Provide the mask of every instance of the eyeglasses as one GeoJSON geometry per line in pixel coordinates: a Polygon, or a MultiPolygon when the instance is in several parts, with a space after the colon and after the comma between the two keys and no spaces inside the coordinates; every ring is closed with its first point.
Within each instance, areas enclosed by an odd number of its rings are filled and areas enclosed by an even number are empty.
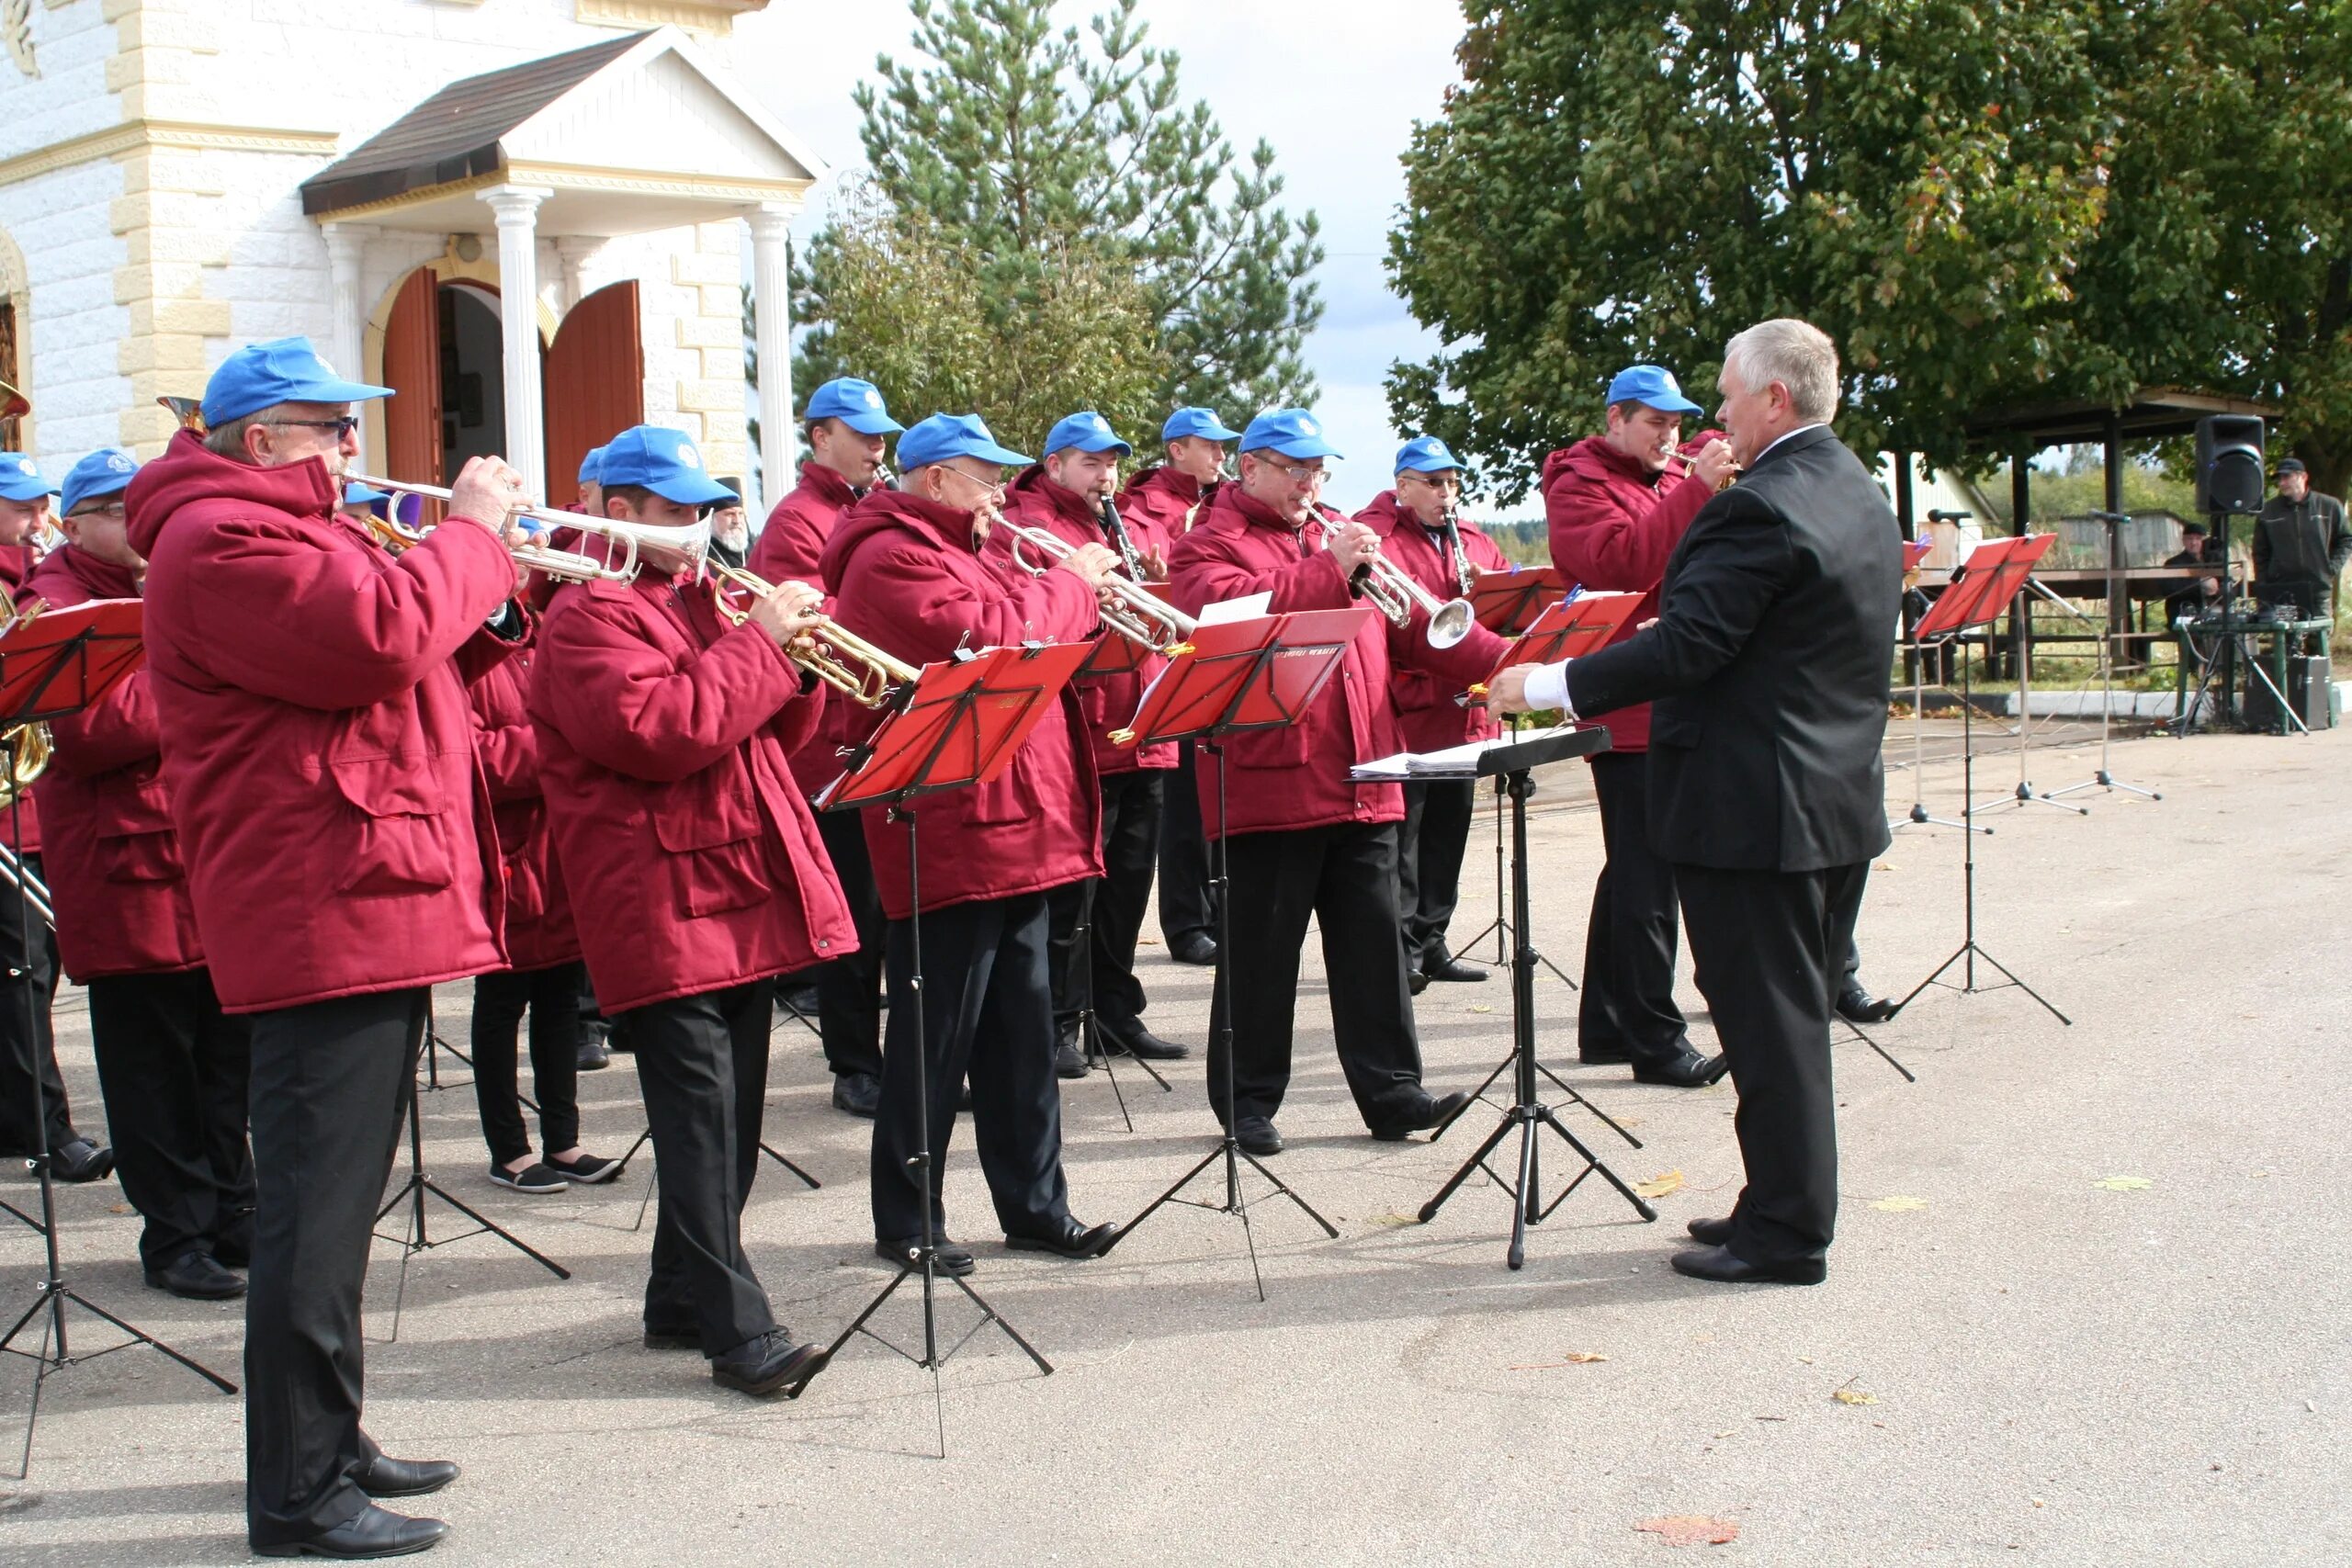
{"type": "Polygon", "coordinates": [[[355,434],[364,423],[360,416],[345,415],[334,420],[277,420],[260,422],[266,424],[282,427],[304,427],[334,432],[337,442],[355,434]]]}
{"type": "Polygon", "coordinates": [[[1261,454],[1253,454],[1253,460],[1271,468],[1294,484],[1304,484],[1321,481],[1326,477],[1326,470],[1320,468],[1311,468],[1303,464],[1289,464],[1261,454]]]}
{"type": "Polygon", "coordinates": [[[118,500],[110,502],[101,503],[85,503],[69,515],[75,519],[99,517],[119,520],[127,517],[127,507],[124,502],[118,500]]]}
{"type": "Polygon", "coordinates": [[[976,488],[991,502],[1001,502],[1008,491],[1005,483],[985,480],[964,470],[958,469],[948,464],[944,466],[946,472],[952,474],[976,488]]]}

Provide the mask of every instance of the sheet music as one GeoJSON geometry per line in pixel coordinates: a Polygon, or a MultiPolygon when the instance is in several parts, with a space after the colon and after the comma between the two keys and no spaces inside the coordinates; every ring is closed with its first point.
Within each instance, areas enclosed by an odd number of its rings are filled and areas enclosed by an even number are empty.
{"type": "Polygon", "coordinates": [[[1203,626],[1219,625],[1261,617],[1269,614],[1272,592],[1264,591],[1237,598],[1212,604],[1204,607],[1196,618],[1196,625],[1203,626]]]}
{"type": "Polygon", "coordinates": [[[1478,761],[1485,752],[1498,747],[1512,746],[1577,731],[1577,725],[1566,725],[1544,729],[1507,732],[1499,736],[1425,753],[1404,752],[1360,763],[1351,769],[1350,777],[1360,782],[1399,782],[1414,778],[1437,776],[1475,777],[1478,761]]]}

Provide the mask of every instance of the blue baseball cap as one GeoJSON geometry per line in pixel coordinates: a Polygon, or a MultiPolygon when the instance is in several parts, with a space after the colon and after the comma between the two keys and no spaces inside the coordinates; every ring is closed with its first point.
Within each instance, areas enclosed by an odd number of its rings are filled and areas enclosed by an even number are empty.
{"type": "Polygon", "coordinates": [[[392,498],[390,494],[383,491],[354,481],[346,484],[342,494],[342,503],[345,506],[364,506],[374,507],[377,503],[390,502],[392,498]]]}
{"type": "Polygon", "coordinates": [[[1324,438],[1322,427],[1307,410],[1294,408],[1264,412],[1252,420],[1240,440],[1240,451],[1249,452],[1270,447],[1286,457],[1302,460],[1319,457],[1339,457],[1343,456],[1324,438]]]}
{"type": "Polygon", "coordinates": [[[1164,443],[1188,437],[1203,438],[1220,443],[1232,442],[1241,439],[1240,434],[1224,426],[1212,410],[1204,407],[1187,407],[1177,410],[1163,425],[1161,436],[1164,443]]]}
{"type": "Polygon", "coordinates": [[[1025,466],[1035,459],[1000,446],[978,414],[954,415],[935,413],[906,431],[898,444],[899,468],[904,472],[959,457],[974,457],[1002,466],[1025,466]]]}
{"type": "Polygon", "coordinates": [[[718,483],[705,469],[695,444],[681,431],[657,425],[642,424],[623,431],[603,448],[596,482],[609,489],[627,486],[641,487],[675,503],[705,506],[736,501],[735,492],[718,483]]]}
{"type": "Polygon", "coordinates": [[[851,378],[838,378],[820,385],[809,398],[802,423],[810,423],[828,418],[838,419],[854,431],[865,434],[887,434],[900,432],[904,428],[889,417],[881,392],[868,381],[851,378]]]}
{"type": "Polygon", "coordinates": [[[583,457],[578,471],[577,482],[582,484],[600,482],[602,462],[606,449],[603,446],[590,449],[583,457]]]}
{"type": "Polygon", "coordinates": [[[1461,469],[1463,466],[1442,440],[1433,436],[1419,436],[1407,442],[1397,452],[1394,472],[1429,473],[1461,469]]]}
{"type": "Polygon", "coordinates": [[[117,493],[128,487],[139,465],[130,453],[120,448],[104,448],[85,456],[69,470],[63,481],[61,515],[69,514],[83,502],[117,493]]]}
{"type": "Polygon", "coordinates": [[[0,499],[21,502],[32,502],[55,493],[55,488],[40,475],[38,466],[28,455],[17,452],[0,452],[0,499]]]}
{"type": "Polygon", "coordinates": [[[1097,412],[1089,411],[1071,414],[1059,421],[1050,431],[1044,446],[1046,456],[1072,448],[1088,453],[1115,450],[1124,457],[1133,452],[1130,445],[1118,437],[1104,418],[1097,412]]]}
{"type": "Polygon", "coordinates": [[[1639,363],[1620,372],[1611,382],[1604,400],[1611,405],[1633,400],[1665,412],[1682,414],[1703,413],[1702,406],[1684,397],[1674,376],[1661,367],[1639,363]]]}
{"type": "Polygon", "coordinates": [[[211,375],[200,408],[206,423],[214,428],[279,403],[294,401],[343,404],[391,396],[393,389],[345,380],[318,354],[308,337],[296,336],[247,344],[230,355],[211,375]]]}

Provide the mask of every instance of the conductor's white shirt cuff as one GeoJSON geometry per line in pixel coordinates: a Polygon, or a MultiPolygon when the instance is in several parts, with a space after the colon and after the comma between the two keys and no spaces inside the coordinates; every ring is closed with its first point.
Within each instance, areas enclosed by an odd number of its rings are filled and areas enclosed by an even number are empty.
{"type": "Polygon", "coordinates": [[[1569,660],[1541,666],[1529,677],[1525,689],[1525,699],[1530,709],[1536,711],[1556,709],[1572,721],[1576,716],[1568,700],[1566,673],[1569,660]]]}

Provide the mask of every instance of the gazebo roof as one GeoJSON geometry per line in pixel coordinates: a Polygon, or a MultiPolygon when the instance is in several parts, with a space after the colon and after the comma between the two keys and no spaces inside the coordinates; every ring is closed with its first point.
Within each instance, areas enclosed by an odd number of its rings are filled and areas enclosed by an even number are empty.
{"type": "Polygon", "coordinates": [[[2153,439],[2194,434],[2198,421],[2211,414],[2243,414],[2276,419],[2277,409],[2243,398],[2170,388],[2141,388],[2121,406],[2092,400],[2025,406],[1972,416],[1962,421],[1962,430],[1972,446],[1997,450],[2008,448],[2021,436],[2041,446],[2104,441],[2112,420],[2124,439],[2153,439]]]}

